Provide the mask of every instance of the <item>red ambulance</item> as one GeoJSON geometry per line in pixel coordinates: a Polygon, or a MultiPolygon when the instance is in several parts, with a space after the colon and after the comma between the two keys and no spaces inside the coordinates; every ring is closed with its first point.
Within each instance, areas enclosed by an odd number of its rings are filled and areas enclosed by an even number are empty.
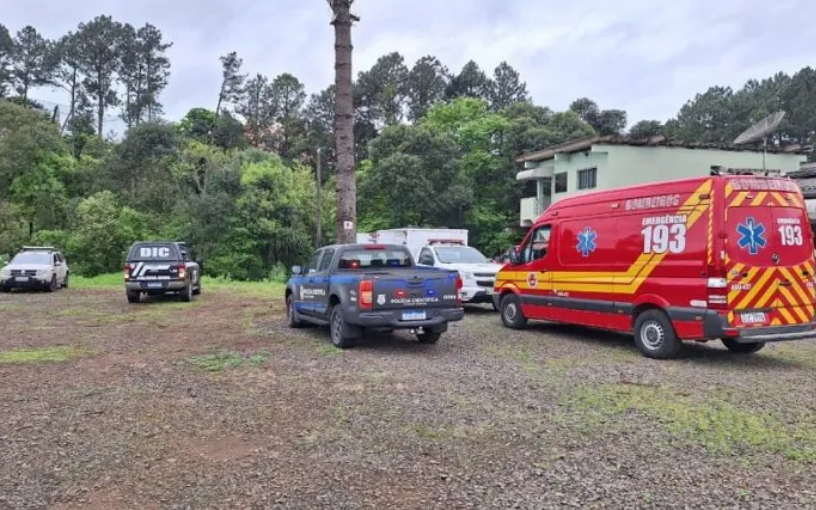
{"type": "Polygon", "coordinates": [[[814,250],[813,235],[800,189],[788,178],[724,175],[637,186],[574,196],[555,203],[542,214],[518,249],[511,250],[510,261],[497,275],[494,298],[505,327],[521,328],[530,320],[552,321],[633,333],[637,347],[649,358],[671,358],[677,354],[683,341],[721,340],[728,349],[737,353],[754,353],[770,341],[816,338],[814,283],[814,250]]]}

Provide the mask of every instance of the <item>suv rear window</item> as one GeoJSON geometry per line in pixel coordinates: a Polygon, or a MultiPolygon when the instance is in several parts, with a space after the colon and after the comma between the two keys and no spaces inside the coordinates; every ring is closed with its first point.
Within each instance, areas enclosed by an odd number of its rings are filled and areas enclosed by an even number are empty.
{"type": "Polygon", "coordinates": [[[139,244],[132,248],[128,256],[128,260],[135,261],[168,260],[177,260],[176,247],[169,244],[139,244]]]}
{"type": "Polygon", "coordinates": [[[407,250],[401,248],[367,249],[361,248],[344,251],[341,255],[338,265],[338,269],[351,269],[349,270],[378,268],[399,267],[403,268],[412,267],[412,262],[410,254],[407,250]]]}

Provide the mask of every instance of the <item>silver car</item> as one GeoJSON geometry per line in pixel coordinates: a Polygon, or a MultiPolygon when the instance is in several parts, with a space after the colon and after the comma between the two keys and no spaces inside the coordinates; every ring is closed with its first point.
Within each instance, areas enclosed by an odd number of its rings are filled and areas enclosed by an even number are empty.
{"type": "Polygon", "coordinates": [[[60,288],[67,288],[69,281],[69,267],[63,255],[53,247],[23,247],[22,251],[15,256],[9,264],[0,269],[0,292],[7,292],[15,288],[36,288],[54,291],[60,288]]]}

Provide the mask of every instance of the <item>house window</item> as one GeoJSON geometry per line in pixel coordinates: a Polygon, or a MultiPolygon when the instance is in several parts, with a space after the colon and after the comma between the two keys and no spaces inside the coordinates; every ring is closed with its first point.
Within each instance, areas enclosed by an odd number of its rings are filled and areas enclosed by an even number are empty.
{"type": "Polygon", "coordinates": [[[567,192],[567,175],[568,174],[565,172],[554,174],[554,193],[563,193],[567,192]]]}
{"type": "Polygon", "coordinates": [[[588,168],[590,169],[578,170],[578,189],[580,190],[596,188],[597,186],[597,168],[588,168]]]}

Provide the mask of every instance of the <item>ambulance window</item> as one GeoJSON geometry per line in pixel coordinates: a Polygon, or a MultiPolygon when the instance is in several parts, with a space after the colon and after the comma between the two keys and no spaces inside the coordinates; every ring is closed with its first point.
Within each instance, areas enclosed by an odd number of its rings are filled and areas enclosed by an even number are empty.
{"type": "Polygon", "coordinates": [[[548,252],[551,229],[550,225],[540,226],[531,236],[529,242],[525,249],[524,258],[524,262],[531,262],[545,257],[548,252]]]}

